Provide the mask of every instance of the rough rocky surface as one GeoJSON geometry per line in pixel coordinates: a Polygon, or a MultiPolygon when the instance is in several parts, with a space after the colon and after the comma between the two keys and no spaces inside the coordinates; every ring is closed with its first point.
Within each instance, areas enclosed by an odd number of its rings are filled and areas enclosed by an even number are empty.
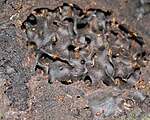
{"type": "MultiPolygon", "coordinates": [[[[64,85],[57,81],[50,85],[47,80],[47,76],[40,75],[35,73],[34,69],[35,63],[35,58],[30,54],[30,48],[26,45],[28,40],[26,34],[21,28],[21,24],[32,11],[36,8],[45,7],[53,9],[59,5],[61,5],[63,1],[46,0],[44,1],[38,0],[0,0],[0,10],[2,14],[0,16],[0,84],[0,119],[5,120],[18,119],[37,120],[76,120],[119,119],[134,119],[141,119],[146,120],[150,119],[150,86],[149,88],[150,80],[150,76],[149,72],[150,64],[149,60],[146,64],[146,67],[141,68],[141,75],[140,79],[144,81],[136,85],[136,87],[129,90],[124,88],[121,92],[116,92],[112,86],[107,86],[103,83],[97,88],[93,86],[88,88],[88,83],[86,84],[82,81],[78,81],[72,84],[68,85],[64,85]],[[120,108],[121,114],[112,114],[115,110],[114,102],[118,100],[117,95],[127,101],[121,101],[125,104],[120,104],[120,108]],[[136,104],[129,98],[134,97],[136,100],[136,104]],[[135,106],[128,106],[129,104],[135,106]]],[[[93,7],[95,8],[99,8],[103,10],[109,10],[113,12],[111,17],[116,19],[120,23],[124,23],[128,25],[131,30],[135,32],[144,39],[145,43],[144,47],[146,51],[147,55],[147,59],[149,59],[150,45],[149,41],[150,35],[150,21],[149,23],[150,16],[149,9],[150,4],[148,0],[138,0],[134,1],[126,0],[115,0],[110,2],[109,0],[92,0],[84,1],[72,0],[68,3],[74,3],[80,6],[84,9],[93,7]]],[[[65,0],[63,2],[69,2],[65,0]]]]}

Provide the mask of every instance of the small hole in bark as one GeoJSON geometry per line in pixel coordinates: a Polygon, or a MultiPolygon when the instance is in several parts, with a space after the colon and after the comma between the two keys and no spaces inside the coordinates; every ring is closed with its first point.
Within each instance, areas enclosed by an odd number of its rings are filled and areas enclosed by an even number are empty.
{"type": "Polygon", "coordinates": [[[77,25],[77,29],[82,29],[86,27],[87,25],[87,23],[78,23],[77,25]]]}
{"type": "Polygon", "coordinates": [[[80,98],[80,96],[77,96],[77,98],[80,98]]]}
{"type": "Polygon", "coordinates": [[[87,86],[91,86],[92,82],[92,80],[90,76],[86,76],[84,79],[84,81],[87,86]]]}
{"type": "Polygon", "coordinates": [[[35,71],[40,74],[44,74],[45,72],[43,68],[41,66],[37,65],[36,64],[35,71]]]}
{"type": "Polygon", "coordinates": [[[69,51],[74,51],[75,48],[77,48],[73,45],[69,45],[68,48],[69,51]]]}
{"type": "Polygon", "coordinates": [[[35,16],[36,15],[30,14],[27,18],[27,22],[31,23],[33,25],[37,24],[37,20],[35,16]]]}
{"type": "Polygon", "coordinates": [[[85,42],[86,40],[87,44],[90,44],[91,43],[91,39],[87,37],[85,37],[85,42]]]}

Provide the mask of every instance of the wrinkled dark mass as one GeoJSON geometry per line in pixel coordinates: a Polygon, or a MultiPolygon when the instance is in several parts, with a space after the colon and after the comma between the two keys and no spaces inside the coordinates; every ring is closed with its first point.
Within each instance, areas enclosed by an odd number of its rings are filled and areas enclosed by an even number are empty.
{"type": "Polygon", "coordinates": [[[144,65],[143,62],[145,54],[146,54],[142,47],[144,43],[141,37],[140,37],[128,29],[126,25],[117,23],[117,21],[108,19],[112,12],[91,8],[85,11],[80,8],[79,6],[71,4],[71,5],[64,3],[63,6],[60,6],[53,10],[46,8],[39,8],[34,10],[27,18],[23,23],[22,28],[25,28],[28,38],[28,45],[31,46],[32,44],[32,52],[34,52],[37,62],[35,69],[37,71],[44,71],[45,74],[49,74],[49,83],[52,83],[56,80],[60,81],[67,84],[67,80],[72,80],[73,82],[79,80],[85,80],[90,79],[92,85],[97,85],[101,80],[108,86],[113,85],[116,79],[119,83],[115,86],[122,89],[123,85],[121,82],[132,85],[139,79],[140,67],[144,65]]]}
{"type": "MultiPolygon", "coordinates": [[[[137,83],[140,78],[140,68],[145,66],[143,61],[146,60],[146,53],[143,48],[144,42],[142,38],[128,28],[127,25],[118,23],[115,19],[110,19],[111,13],[110,11],[104,11],[100,9],[96,9],[92,8],[85,10],[74,4],[70,4],[64,3],[63,5],[56,8],[52,10],[48,8],[38,8],[33,11],[22,24],[22,28],[26,30],[26,32],[28,39],[27,45],[31,47],[31,54],[35,54],[36,62],[35,71],[39,73],[44,72],[44,74],[49,76],[48,81],[49,83],[53,83],[57,80],[66,85],[73,83],[79,80],[83,80],[84,82],[89,81],[89,86],[93,86],[97,87],[103,82],[107,86],[113,86],[117,92],[122,89],[135,87],[135,83],[137,83]]],[[[134,107],[130,104],[134,104],[136,98],[141,102],[145,100],[146,96],[144,96],[141,92],[137,91],[133,94],[135,94],[135,99],[127,98],[123,100],[121,98],[117,98],[113,96],[106,101],[102,102],[104,98],[97,98],[97,96],[103,96],[101,95],[88,96],[89,104],[90,108],[92,108],[93,113],[96,114],[98,110],[102,109],[102,116],[108,116],[115,113],[119,114],[130,107],[134,107]],[[103,109],[108,109],[113,108],[105,112],[104,113],[103,109]],[[99,100],[95,103],[93,99],[97,99],[99,100]],[[124,109],[123,105],[128,105],[124,109]],[[117,112],[117,107],[121,111],[117,112]]],[[[97,120],[97,116],[94,115],[97,120]]]]}

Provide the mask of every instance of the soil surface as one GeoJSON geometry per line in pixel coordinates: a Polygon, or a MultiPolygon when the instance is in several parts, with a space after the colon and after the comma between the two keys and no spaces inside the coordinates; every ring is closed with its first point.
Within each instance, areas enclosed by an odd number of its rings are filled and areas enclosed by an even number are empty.
{"type": "Polygon", "coordinates": [[[126,120],[149,120],[150,118],[150,48],[150,44],[149,40],[150,36],[150,1],[148,0],[76,0],[28,0],[0,0],[0,72],[0,119],[3,120],[100,120],[98,119],[107,120],[126,120]],[[91,87],[87,86],[84,81],[78,81],[68,85],[63,84],[57,80],[53,84],[49,84],[46,76],[39,74],[35,73],[34,67],[35,63],[35,58],[30,55],[30,50],[27,44],[28,39],[25,32],[21,27],[22,23],[26,20],[27,17],[34,9],[43,7],[53,9],[59,5],[63,5],[63,2],[75,4],[79,5],[82,9],[95,8],[99,8],[105,11],[111,11],[111,17],[115,19],[118,23],[125,23],[131,30],[135,32],[141,37],[142,37],[145,43],[143,47],[146,53],[145,66],[140,68],[141,72],[140,79],[142,82],[138,87],[134,87],[129,89],[124,89],[118,92],[111,86],[107,86],[104,84],[102,84],[98,87],[93,86],[91,87]],[[119,109],[114,107],[117,98],[116,96],[124,100],[124,99],[128,98],[129,104],[125,103],[119,109]],[[130,100],[130,97],[134,97],[134,95],[139,97],[135,97],[136,101],[130,100]],[[135,106],[127,106],[132,104],[133,102],[135,106]],[[105,110],[101,109],[104,108],[105,110]]]}

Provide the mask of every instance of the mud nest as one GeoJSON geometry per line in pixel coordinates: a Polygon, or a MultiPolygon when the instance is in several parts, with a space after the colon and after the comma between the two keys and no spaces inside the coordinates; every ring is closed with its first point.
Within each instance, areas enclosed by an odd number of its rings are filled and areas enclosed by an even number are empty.
{"type": "Polygon", "coordinates": [[[142,47],[144,43],[141,37],[140,37],[135,33],[130,30],[125,24],[120,24],[114,19],[110,19],[111,11],[104,11],[100,9],[96,9],[92,8],[88,9],[82,9],[78,6],[74,4],[69,4],[65,3],[61,6],[59,6],[53,10],[46,8],[38,8],[33,11],[22,24],[22,28],[26,30],[26,32],[28,39],[27,45],[32,49],[30,50],[31,54],[35,55],[36,61],[35,71],[39,73],[47,74],[49,77],[49,83],[53,83],[56,79],[57,80],[64,84],[70,84],[78,80],[90,81],[90,85],[97,85],[101,81],[108,86],[115,86],[120,89],[124,87],[132,86],[133,87],[140,78],[140,67],[144,65],[143,61],[145,60],[145,52],[142,47]]]}

